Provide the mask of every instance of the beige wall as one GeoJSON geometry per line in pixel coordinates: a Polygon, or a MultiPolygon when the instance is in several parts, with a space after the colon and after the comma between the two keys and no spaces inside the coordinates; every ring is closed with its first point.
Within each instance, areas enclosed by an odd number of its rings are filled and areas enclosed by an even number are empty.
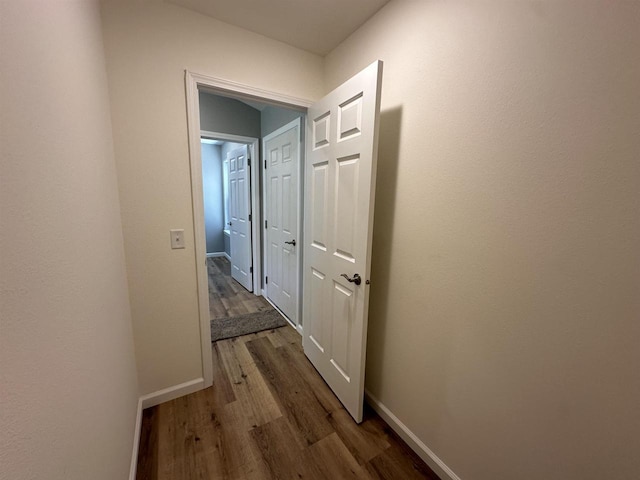
{"type": "Polygon", "coordinates": [[[316,98],[322,94],[322,58],[162,1],[130,2],[107,1],[103,5],[102,12],[109,81],[114,137],[134,332],[141,390],[145,394],[201,377],[202,371],[196,281],[185,100],[184,69],[301,97],[316,98]],[[173,228],[184,228],[187,249],[170,251],[169,230],[173,228]]]}
{"type": "Polygon", "coordinates": [[[367,387],[463,479],[490,480],[637,478],[640,471],[640,152],[640,2],[471,2],[393,1],[326,58],[326,87],[332,88],[377,58],[385,62],[373,263],[367,373],[367,387]]]}
{"type": "Polygon", "coordinates": [[[98,5],[92,2],[1,1],[0,6],[0,59],[1,71],[0,104],[0,214],[2,226],[0,230],[0,475],[3,479],[108,480],[128,478],[138,394],[121,225],[111,133],[106,74],[98,5]]]}

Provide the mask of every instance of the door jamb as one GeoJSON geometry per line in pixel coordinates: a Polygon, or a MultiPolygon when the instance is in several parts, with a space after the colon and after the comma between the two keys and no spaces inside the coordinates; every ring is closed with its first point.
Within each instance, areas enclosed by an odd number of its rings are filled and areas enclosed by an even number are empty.
{"type": "MultiPolygon", "coordinates": [[[[185,70],[185,85],[188,140],[191,177],[191,187],[193,214],[194,240],[201,347],[202,369],[205,389],[213,384],[213,371],[211,341],[211,330],[209,314],[208,284],[207,269],[203,259],[206,261],[206,247],[204,223],[204,204],[202,184],[202,165],[200,139],[201,129],[200,124],[199,89],[218,94],[259,101],[277,106],[282,106],[304,111],[314,103],[312,101],[227,80],[196,73],[185,70]]],[[[259,287],[254,284],[254,290],[259,287]]]]}

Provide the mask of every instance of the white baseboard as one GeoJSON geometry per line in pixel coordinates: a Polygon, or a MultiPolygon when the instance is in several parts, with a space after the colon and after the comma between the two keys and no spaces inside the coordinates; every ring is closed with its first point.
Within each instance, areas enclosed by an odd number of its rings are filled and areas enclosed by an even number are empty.
{"type": "Polygon", "coordinates": [[[230,255],[225,252],[224,251],[224,255],[231,263],[231,259],[230,255]]]}
{"type": "Polygon", "coordinates": [[[141,433],[142,411],[143,410],[142,403],[142,399],[141,396],[138,400],[133,443],[131,460],[129,480],[136,480],[138,456],[140,440],[141,433]]]}
{"type": "MultiPolygon", "coordinates": [[[[442,480],[462,480],[432,451],[400,420],[382,403],[366,389],[365,392],[365,399],[380,416],[408,445],[442,480]]],[[[204,387],[204,378],[200,378],[190,381],[139,397],[137,409],[129,480],[136,480],[138,455],[141,431],[142,413],[143,409],[163,403],[200,390],[204,387]]],[[[292,324],[294,328],[298,329],[292,324]]]]}
{"type": "Polygon", "coordinates": [[[419,455],[426,464],[443,480],[459,480],[461,479],[433,452],[400,420],[383,404],[367,390],[365,390],[365,398],[367,402],[380,416],[408,445],[415,453],[419,455]]]}
{"type": "Polygon", "coordinates": [[[145,408],[148,408],[200,390],[204,387],[204,378],[199,378],[194,380],[190,381],[164,389],[139,397],[137,411],[131,460],[129,480],[136,480],[137,470],[138,456],[141,434],[142,413],[145,408]]]}
{"type": "Polygon", "coordinates": [[[186,395],[204,389],[204,378],[199,378],[187,382],[164,389],[145,395],[140,397],[143,409],[151,407],[186,395]]]}
{"type": "Polygon", "coordinates": [[[214,252],[210,253],[207,253],[206,256],[207,258],[218,257],[222,257],[227,256],[226,252],[214,252]]]}

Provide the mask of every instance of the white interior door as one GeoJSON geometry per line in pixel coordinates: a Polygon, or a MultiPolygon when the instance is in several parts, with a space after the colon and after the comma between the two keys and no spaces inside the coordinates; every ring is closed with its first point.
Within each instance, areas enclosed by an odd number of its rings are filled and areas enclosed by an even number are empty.
{"type": "Polygon", "coordinates": [[[299,250],[298,225],[298,187],[300,135],[300,121],[297,119],[263,138],[263,154],[265,158],[265,199],[266,242],[265,255],[266,275],[265,290],[267,296],[294,324],[298,324],[297,314],[299,250]]]}
{"type": "Polygon", "coordinates": [[[373,222],[379,110],[382,62],[376,61],[308,109],[307,138],[305,169],[303,344],[305,353],[348,411],[357,422],[362,422],[370,266],[373,222]]]}
{"type": "Polygon", "coordinates": [[[248,155],[248,146],[245,145],[231,151],[227,155],[229,174],[229,187],[230,243],[231,271],[232,277],[248,290],[253,292],[252,257],[250,211],[250,177],[248,155]]]}

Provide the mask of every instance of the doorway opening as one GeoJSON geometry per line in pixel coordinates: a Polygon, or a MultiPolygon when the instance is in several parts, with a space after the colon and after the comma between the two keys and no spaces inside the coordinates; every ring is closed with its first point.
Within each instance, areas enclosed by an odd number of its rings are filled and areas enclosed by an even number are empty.
{"type": "Polygon", "coordinates": [[[286,325],[286,319],[268,303],[260,293],[260,257],[254,258],[254,253],[259,251],[259,245],[252,230],[252,211],[259,207],[260,199],[250,170],[251,166],[260,164],[257,154],[259,138],[244,137],[202,130],[201,135],[201,148],[205,229],[206,239],[209,310],[212,342],[286,325]],[[257,208],[251,205],[257,203],[257,208]]]}
{"type": "Polygon", "coordinates": [[[256,185],[259,181],[258,174],[250,168],[252,160],[258,157],[259,142],[258,138],[201,130],[202,187],[203,191],[206,250],[207,258],[224,257],[231,263],[231,276],[249,292],[253,292],[260,279],[260,262],[255,262],[255,257],[259,250],[257,226],[253,224],[252,212],[259,209],[260,200],[256,185]]]}
{"type": "Polygon", "coordinates": [[[300,329],[301,237],[301,169],[305,112],[300,107],[292,109],[199,88],[197,93],[200,125],[200,153],[207,284],[207,312],[211,328],[211,341],[243,335],[286,325],[288,321],[295,329],[300,329]]]}
{"type": "MultiPolygon", "coordinates": [[[[250,212],[256,216],[250,230],[256,243],[259,238],[265,252],[275,245],[277,252],[272,258],[304,258],[304,275],[305,279],[303,349],[307,357],[335,393],[357,423],[362,421],[370,276],[382,70],[382,61],[375,61],[314,104],[294,101],[289,97],[186,72],[186,86],[197,264],[205,385],[211,385],[213,373],[210,343],[210,326],[203,314],[208,313],[208,296],[206,290],[206,270],[200,262],[204,258],[203,193],[194,192],[194,187],[202,184],[202,164],[198,148],[201,117],[198,94],[225,92],[247,104],[257,100],[292,107],[299,112],[308,107],[309,146],[307,153],[305,179],[307,190],[304,218],[304,252],[299,251],[294,234],[300,238],[300,231],[295,224],[285,219],[302,219],[283,213],[284,205],[295,204],[302,210],[301,199],[293,193],[294,177],[284,169],[285,157],[291,165],[295,163],[293,138],[298,143],[298,158],[302,141],[299,130],[303,113],[298,113],[298,122],[291,122],[292,132],[285,132],[285,124],[272,139],[264,135],[260,172],[264,161],[263,192],[264,234],[261,221],[256,222],[259,210],[250,212]],[[270,221],[278,227],[268,232],[270,221]],[[283,253],[283,245],[291,246],[283,253]]],[[[272,266],[258,255],[254,259],[254,268],[260,267],[272,273],[272,266]]],[[[269,277],[265,275],[263,289],[269,284],[269,277]]]]}

